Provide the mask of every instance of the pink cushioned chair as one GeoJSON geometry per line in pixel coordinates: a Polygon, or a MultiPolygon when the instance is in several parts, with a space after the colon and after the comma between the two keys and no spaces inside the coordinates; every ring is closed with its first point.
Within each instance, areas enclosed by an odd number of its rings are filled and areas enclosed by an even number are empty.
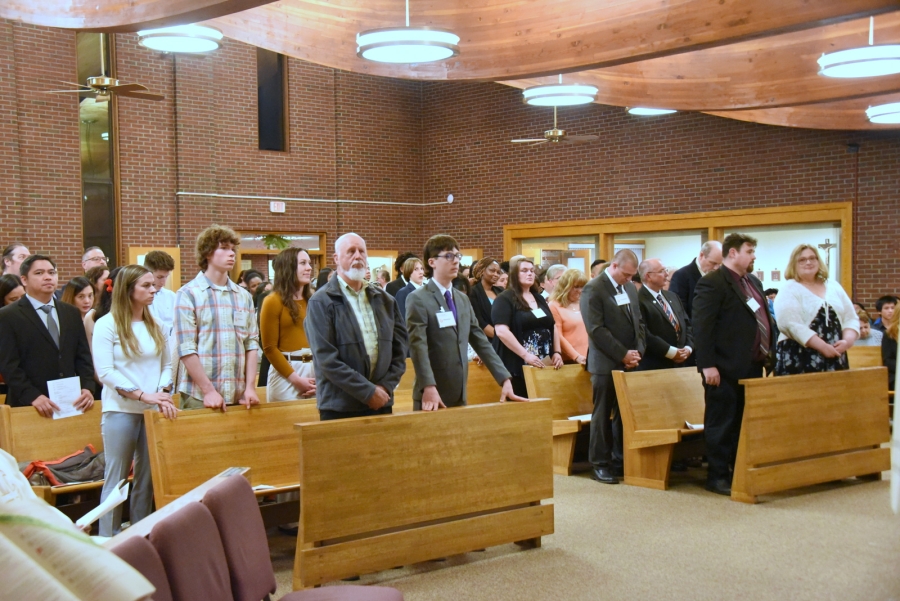
{"type": "Polygon", "coordinates": [[[156,550],[148,540],[142,537],[135,536],[127,539],[110,550],[141,573],[156,588],[156,592],[152,597],[153,601],[174,601],[163,564],[156,550]]]}
{"type": "Polygon", "coordinates": [[[206,506],[198,502],[191,502],[154,526],[148,538],[158,553],[166,572],[174,601],[192,601],[207,600],[224,601],[233,598],[227,563],[216,523],[206,506]]]}
{"type": "MultiPolygon", "coordinates": [[[[230,573],[234,601],[259,601],[274,592],[277,586],[269,552],[267,537],[256,498],[250,485],[243,476],[235,475],[206,492],[202,502],[209,510],[218,526],[230,573]]],[[[403,601],[403,594],[394,588],[373,586],[330,586],[293,592],[282,597],[280,601],[403,601]]]]}

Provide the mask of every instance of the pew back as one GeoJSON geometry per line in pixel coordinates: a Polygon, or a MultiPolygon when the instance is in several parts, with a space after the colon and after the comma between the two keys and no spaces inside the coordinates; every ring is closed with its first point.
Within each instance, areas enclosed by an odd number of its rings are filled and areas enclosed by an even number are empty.
{"type": "Polygon", "coordinates": [[[647,430],[686,429],[685,421],[695,424],[702,424],[704,419],[705,401],[701,375],[695,370],[690,368],[678,368],[674,369],[631,372],[613,372],[623,423],[627,420],[632,423],[634,431],[647,430]]]}
{"type": "Polygon", "coordinates": [[[890,440],[886,367],[873,367],[834,372],[816,373],[741,381],[745,388],[745,405],[732,492],[732,499],[754,503],[757,495],[853,476],[875,474],[890,468],[889,449],[879,447],[890,440]]]}
{"type": "Polygon", "coordinates": [[[294,577],[295,590],[344,577],[552,533],[553,507],[539,502],[553,496],[550,403],[542,401],[527,403],[494,403],[439,411],[349,419],[297,425],[300,441],[301,509],[294,577]]]}
{"type": "Polygon", "coordinates": [[[315,399],[264,403],[249,409],[242,407],[230,407],[226,413],[208,409],[201,409],[180,412],[176,420],[166,420],[159,412],[145,411],[145,420],[156,504],[161,508],[230,466],[239,465],[251,468],[251,481],[253,485],[266,485],[281,488],[296,487],[298,476],[298,461],[293,423],[318,421],[318,413],[315,399]]]}
{"type": "Polygon", "coordinates": [[[41,417],[33,407],[11,407],[7,405],[0,405],[0,447],[15,457],[18,462],[57,459],[82,449],[90,443],[98,453],[103,450],[103,442],[100,427],[102,413],[98,402],[94,407],[83,414],[63,419],[55,420],[41,417]]]}
{"type": "MultiPolygon", "coordinates": [[[[467,404],[472,405],[498,402],[500,396],[500,387],[496,382],[487,367],[470,362],[468,368],[467,389],[467,404]]],[[[413,411],[413,386],[415,378],[415,373],[411,359],[407,358],[405,371],[398,386],[395,390],[393,412],[397,413],[413,411]]]]}
{"type": "Polygon", "coordinates": [[[593,409],[593,393],[591,381],[591,374],[580,365],[571,364],[563,366],[559,371],[549,367],[540,369],[528,366],[522,368],[529,398],[551,398],[553,420],[565,420],[571,416],[591,414],[593,409]]]}
{"type": "Polygon", "coordinates": [[[847,351],[849,367],[853,369],[872,367],[878,367],[882,366],[882,361],[881,348],[876,346],[853,346],[847,351]]]}

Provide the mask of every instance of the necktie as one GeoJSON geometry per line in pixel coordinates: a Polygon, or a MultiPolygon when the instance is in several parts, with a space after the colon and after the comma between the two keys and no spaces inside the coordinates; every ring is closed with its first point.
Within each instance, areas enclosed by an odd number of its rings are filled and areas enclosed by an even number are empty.
{"type": "MultiPolygon", "coordinates": [[[[763,355],[767,356],[769,352],[769,342],[770,338],[768,321],[761,305],[754,313],[760,332],[760,349],[763,355]]],[[[745,276],[741,278],[741,282],[747,296],[748,300],[755,297],[752,292],[752,285],[747,277],[745,276]]]]}
{"type": "Polygon", "coordinates": [[[661,293],[658,293],[657,298],[658,302],[662,307],[667,318],[677,333],[680,331],[680,326],[669,306],[665,301],[661,293]]]}
{"type": "Polygon", "coordinates": [[[59,347],[59,333],[58,326],[52,314],[53,306],[48,304],[40,307],[41,310],[44,311],[47,317],[47,327],[53,340],[57,347],[59,347]]]}
{"type": "Polygon", "coordinates": [[[454,320],[458,323],[457,309],[454,302],[452,298],[452,294],[450,290],[446,290],[444,294],[445,299],[448,307],[454,316],[454,320]]]}

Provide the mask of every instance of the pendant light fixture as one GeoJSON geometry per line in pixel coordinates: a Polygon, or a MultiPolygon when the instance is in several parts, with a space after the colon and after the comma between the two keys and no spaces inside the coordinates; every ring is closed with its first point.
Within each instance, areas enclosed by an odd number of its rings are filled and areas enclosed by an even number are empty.
{"type": "Polygon", "coordinates": [[[550,106],[554,107],[582,105],[594,102],[599,89],[595,86],[579,84],[562,84],[562,75],[559,75],[559,82],[555,84],[547,84],[528,87],[523,92],[523,101],[527,104],[533,106],[550,106]]]}
{"type": "Polygon", "coordinates": [[[874,45],[874,17],[870,17],[869,40],[869,45],[861,47],[844,50],[822,55],[817,62],[821,68],[819,74],[824,76],[838,78],[858,78],[880,76],[900,73],[900,45],[874,45]]]}
{"type": "Polygon", "coordinates": [[[872,107],[869,107],[866,111],[867,118],[871,123],[880,124],[896,124],[900,123],[900,102],[896,102],[872,107]]]}
{"type": "Polygon", "coordinates": [[[139,31],[138,35],[140,44],[150,49],[170,53],[206,53],[218,49],[223,35],[220,31],[211,27],[189,24],[163,28],[139,31]]]}
{"type": "Polygon", "coordinates": [[[656,116],[676,113],[677,111],[673,109],[664,109],[644,107],[631,107],[626,110],[629,114],[637,116],[656,116]]]}
{"type": "Polygon", "coordinates": [[[409,27],[409,0],[406,0],[406,27],[383,28],[365,31],[357,34],[357,56],[364,59],[382,63],[407,64],[425,63],[448,59],[459,54],[459,37],[448,30],[426,27],[409,27]]]}

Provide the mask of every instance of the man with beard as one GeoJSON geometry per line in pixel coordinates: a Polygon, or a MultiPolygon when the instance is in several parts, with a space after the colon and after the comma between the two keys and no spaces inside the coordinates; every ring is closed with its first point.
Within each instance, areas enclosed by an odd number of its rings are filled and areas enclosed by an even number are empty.
{"type": "Polygon", "coordinates": [[[693,306],[693,328],[696,363],[703,377],[706,404],[704,424],[708,461],[707,489],[718,494],[731,495],[732,468],[736,455],[745,400],[744,388],[738,380],[761,377],[764,365],[770,360],[777,334],[760,281],[752,275],[757,240],[747,235],[732,233],[723,242],[723,263],[720,269],[709,272],[696,283],[693,306]]]}
{"type": "Polygon", "coordinates": [[[367,254],[365,241],[353,232],[340,237],[335,243],[334,261],[338,273],[309,300],[304,327],[312,351],[317,390],[317,403],[321,421],[392,413],[393,392],[405,370],[405,360],[407,353],[407,332],[395,300],[390,294],[374,286],[366,286],[367,254]]]}

